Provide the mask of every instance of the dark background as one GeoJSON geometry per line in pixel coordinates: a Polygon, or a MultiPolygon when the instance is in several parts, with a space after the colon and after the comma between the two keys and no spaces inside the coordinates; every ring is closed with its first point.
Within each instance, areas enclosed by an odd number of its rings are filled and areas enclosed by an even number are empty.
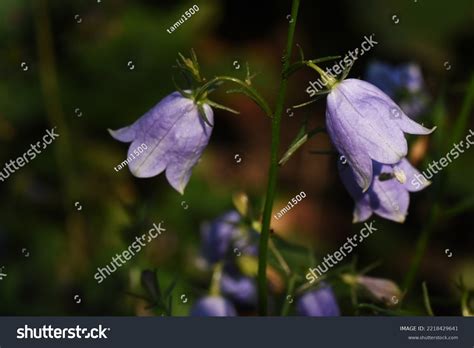
{"type": "MultiPolygon", "coordinates": [[[[57,126],[60,137],[38,157],[0,184],[0,265],[9,276],[0,281],[0,315],[147,315],[143,302],[126,293],[142,293],[139,282],[142,269],[158,268],[161,282],[168,285],[177,275],[179,279],[174,297],[174,315],[186,315],[195,299],[205,294],[210,275],[198,267],[200,224],[232,208],[232,193],[246,191],[256,205],[261,204],[266,184],[270,139],[270,121],[246,97],[218,92],[212,98],[241,112],[240,116],[216,110],[213,136],[182,197],[171,188],[163,175],[149,179],[134,178],[127,168],[117,172],[112,168],[124,160],[128,146],[111,139],[106,128],[116,129],[130,124],[175,88],[172,81],[178,51],[186,55],[194,47],[205,75],[226,74],[244,78],[245,61],[256,74],[254,84],[274,106],[291,5],[290,1],[125,1],[115,0],[89,1],[1,0],[0,5],[0,165],[21,155],[50,128],[57,126]],[[135,238],[163,219],[168,231],[100,285],[92,278],[98,267],[104,267],[116,253],[123,251],[135,238]],[[170,35],[166,30],[194,3],[201,9],[170,35]],[[183,304],[180,297],[183,293],[190,299],[183,304]],[[236,164],[235,154],[242,156],[242,162],[236,164]],[[21,69],[24,61],[29,70],[21,69]]],[[[421,143],[421,155],[412,155],[421,171],[431,160],[440,158],[454,141],[448,137],[459,115],[472,76],[474,4],[471,0],[446,1],[317,1],[302,0],[294,43],[300,44],[308,58],[341,55],[359,46],[365,36],[374,33],[378,45],[357,61],[349,76],[362,78],[369,63],[374,60],[395,63],[416,62],[421,66],[431,99],[430,110],[421,119],[427,126],[438,125],[438,134],[421,143]],[[446,71],[445,61],[453,67],[446,71]]],[[[474,154],[470,149],[432,181],[442,189],[429,188],[411,196],[409,215],[404,225],[376,219],[379,231],[355,250],[361,268],[379,260],[381,264],[371,274],[401,283],[414,257],[416,244],[435,204],[444,213],[464,202],[464,207],[433,222],[428,243],[414,287],[405,300],[406,309],[424,315],[420,282],[427,281],[435,315],[460,315],[460,293],[454,285],[461,275],[468,287],[474,288],[472,173],[474,154]],[[450,259],[444,250],[452,251],[450,259]]],[[[353,204],[337,176],[336,157],[312,155],[308,151],[330,149],[329,137],[322,135],[311,140],[281,170],[275,213],[295,195],[304,190],[308,197],[272,226],[277,234],[294,245],[313,246],[317,257],[333,252],[362,225],[351,225],[353,204]]],[[[312,126],[324,125],[324,100],[283,116],[281,153],[294,137],[305,115],[309,113],[312,126]]],[[[308,100],[305,88],[318,77],[307,69],[291,79],[286,100],[287,107],[308,100]]],[[[336,288],[344,316],[356,314],[348,304],[347,288],[336,288]]],[[[309,264],[293,263],[294,270],[304,275],[309,264]]],[[[473,126],[471,108],[469,128],[473,126]]],[[[411,135],[411,144],[419,140],[411,135]]]]}

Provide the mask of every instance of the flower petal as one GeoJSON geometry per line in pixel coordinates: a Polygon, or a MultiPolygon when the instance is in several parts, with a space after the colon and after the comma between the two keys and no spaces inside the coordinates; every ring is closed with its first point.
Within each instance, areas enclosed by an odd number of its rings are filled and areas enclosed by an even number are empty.
{"type": "Polygon", "coordinates": [[[335,110],[329,102],[330,97],[328,97],[328,108],[326,114],[326,125],[332,141],[337,150],[346,158],[354,173],[356,182],[364,191],[368,189],[372,180],[372,161],[367,153],[364,145],[355,128],[336,115],[335,110]]]}
{"type": "Polygon", "coordinates": [[[299,315],[306,316],[340,316],[340,310],[338,305],[334,294],[330,286],[324,284],[324,287],[314,290],[308,292],[298,299],[297,306],[297,311],[299,315]]]}
{"type": "Polygon", "coordinates": [[[374,86],[364,81],[353,79],[347,79],[340,83],[330,94],[328,98],[328,110],[331,104],[333,109],[336,108],[335,112],[339,118],[343,119],[346,124],[354,128],[354,132],[359,138],[365,150],[373,160],[383,163],[396,163],[407,154],[407,144],[404,135],[392,118],[391,110],[398,107],[386,94],[374,86]]]}
{"type": "Polygon", "coordinates": [[[407,179],[404,185],[406,189],[410,192],[416,192],[420,191],[429,186],[431,182],[425,178],[418,170],[409,163],[407,159],[403,158],[401,162],[396,165],[402,170],[403,170],[407,179]]]}
{"type": "Polygon", "coordinates": [[[197,317],[217,317],[236,316],[237,314],[235,309],[231,302],[224,298],[219,296],[206,296],[198,301],[192,308],[190,315],[197,317]]]}

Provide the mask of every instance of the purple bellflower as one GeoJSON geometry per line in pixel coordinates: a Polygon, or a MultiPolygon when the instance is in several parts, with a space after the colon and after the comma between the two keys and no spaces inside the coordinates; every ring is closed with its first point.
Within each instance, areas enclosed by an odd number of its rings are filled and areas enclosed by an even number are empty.
{"type": "Polygon", "coordinates": [[[218,317],[237,316],[236,310],[230,301],[220,296],[207,296],[200,299],[192,308],[190,314],[191,316],[200,317],[218,317]]]}
{"type": "Polygon", "coordinates": [[[408,115],[413,118],[417,117],[426,107],[428,100],[428,96],[425,90],[425,85],[420,67],[416,64],[412,63],[395,66],[375,61],[370,64],[367,69],[366,80],[379,88],[394,100],[398,102],[402,110],[408,115]]]}
{"type": "Polygon", "coordinates": [[[436,127],[430,130],[411,120],[395,103],[392,99],[379,89],[368,82],[356,79],[348,79],[333,84],[327,98],[326,123],[328,132],[331,139],[338,152],[344,155],[353,170],[356,182],[364,192],[368,190],[371,184],[374,170],[373,161],[388,164],[395,164],[401,161],[407,154],[407,142],[403,133],[426,135],[431,133],[436,127]]]}
{"type": "MultiPolygon", "coordinates": [[[[212,128],[199,113],[198,106],[192,99],[185,97],[180,92],[173,92],[162,100],[130,126],[113,131],[109,130],[110,134],[117,140],[124,142],[131,142],[128,152],[128,162],[131,173],[136,177],[145,178],[156,176],[166,170],[166,177],[171,186],[182,194],[190,178],[192,169],[199,159],[211,136],[212,128]],[[147,149],[139,156],[135,157],[133,152],[142,144],[146,144],[147,149]]],[[[208,121],[212,124],[213,120],[213,111],[209,105],[203,104],[204,113],[208,121]]]]}
{"type": "Polygon", "coordinates": [[[353,170],[350,167],[339,162],[338,167],[340,176],[344,185],[355,202],[355,207],[353,215],[353,223],[366,221],[374,213],[384,218],[401,223],[405,221],[409,204],[409,192],[416,192],[422,190],[430,184],[426,179],[422,185],[413,180],[420,174],[405,158],[395,165],[381,164],[377,162],[373,162],[373,174],[374,178],[367,191],[363,192],[359,185],[357,184],[353,170]]]}
{"type": "Polygon", "coordinates": [[[298,299],[296,308],[297,312],[300,316],[312,316],[316,317],[329,316],[340,316],[340,310],[335,297],[334,293],[329,285],[324,285],[321,288],[314,290],[309,291],[302,296],[298,299]]]}

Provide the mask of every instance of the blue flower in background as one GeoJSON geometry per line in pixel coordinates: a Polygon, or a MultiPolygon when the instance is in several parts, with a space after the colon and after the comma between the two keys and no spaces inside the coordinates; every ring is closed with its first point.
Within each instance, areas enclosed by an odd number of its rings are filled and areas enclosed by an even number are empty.
{"type": "Polygon", "coordinates": [[[229,211],[211,222],[204,223],[201,228],[202,248],[203,255],[209,263],[214,263],[223,260],[229,252],[233,241],[238,237],[240,233],[238,223],[240,222],[241,218],[240,214],[235,211],[229,211]]]}
{"type": "Polygon", "coordinates": [[[326,316],[340,316],[340,310],[335,297],[334,293],[329,285],[324,284],[321,288],[314,290],[308,291],[297,300],[296,308],[298,315],[305,316],[313,316],[317,317],[326,316]]]}
{"type": "Polygon", "coordinates": [[[369,65],[366,74],[366,80],[379,88],[394,100],[398,102],[402,110],[410,117],[415,118],[425,110],[428,103],[428,96],[425,90],[425,85],[420,67],[416,64],[412,63],[395,66],[375,61],[369,65]]]}
{"type": "MultiPolygon", "coordinates": [[[[166,170],[166,177],[171,186],[182,194],[190,178],[193,166],[197,163],[208,143],[213,128],[207,124],[199,113],[198,107],[193,100],[185,97],[178,92],[174,92],[162,100],[150,110],[131,125],[114,131],[109,129],[110,134],[117,140],[124,142],[131,142],[128,152],[130,170],[135,177],[146,178],[155,176],[166,170]],[[142,144],[146,144],[146,150],[138,156],[134,157],[134,151],[142,144]]],[[[210,106],[203,104],[207,120],[211,123],[213,122],[213,112],[210,106]]]]}
{"type": "Polygon", "coordinates": [[[415,134],[429,134],[436,128],[428,129],[413,121],[400,110],[393,100],[378,88],[367,82],[355,79],[348,79],[334,85],[327,98],[326,123],[329,135],[338,152],[345,156],[354,173],[357,184],[366,192],[372,183],[373,167],[373,161],[389,164],[396,164],[406,156],[408,148],[404,133],[415,134]]]}
{"type": "Polygon", "coordinates": [[[224,272],[222,275],[220,285],[222,294],[231,299],[235,303],[240,305],[251,306],[255,306],[257,303],[257,291],[256,284],[254,279],[240,274],[236,272],[224,272]]]}
{"type": "Polygon", "coordinates": [[[405,158],[395,165],[380,164],[374,161],[373,170],[374,179],[366,192],[363,192],[356,182],[352,169],[348,166],[341,163],[338,164],[339,173],[344,185],[356,203],[353,215],[353,223],[362,222],[368,219],[374,213],[384,218],[401,223],[405,221],[409,204],[409,192],[416,192],[421,190],[428,186],[429,182],[425,180],[421,183],[416,181],[415,178],[421,175],[405,158]]]}
{"type": "Polygon", "coordinates": [[[190,314],[191,316],[200,317],[216,317],[233,316],[237,316],[236,310],[230,301],[220,296],[207,296],[200,299],[192,308],[190,314]]]}

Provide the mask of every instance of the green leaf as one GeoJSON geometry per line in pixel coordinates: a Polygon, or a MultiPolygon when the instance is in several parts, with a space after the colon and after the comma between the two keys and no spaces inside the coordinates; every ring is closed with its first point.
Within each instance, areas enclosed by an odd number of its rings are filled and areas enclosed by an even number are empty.
{"type": "Polygon", "coordinates": [[[296,151],[312,137],[318,133],[324,132],[326,128],[318,127],[310,131],[306,130],[307,126],[306,121],[301,128],[293,141],[283,156],[278,163],[281,166],[285,164],[296,151]]]}
{"type": "Polygon", "coordinates": [[[211,127],[213,127],[213,126],[208,119],[203,106],[201,103],[199,103],[197,104],[198,108],[200,117],[202,118],[205,123],[211,127]]]}

